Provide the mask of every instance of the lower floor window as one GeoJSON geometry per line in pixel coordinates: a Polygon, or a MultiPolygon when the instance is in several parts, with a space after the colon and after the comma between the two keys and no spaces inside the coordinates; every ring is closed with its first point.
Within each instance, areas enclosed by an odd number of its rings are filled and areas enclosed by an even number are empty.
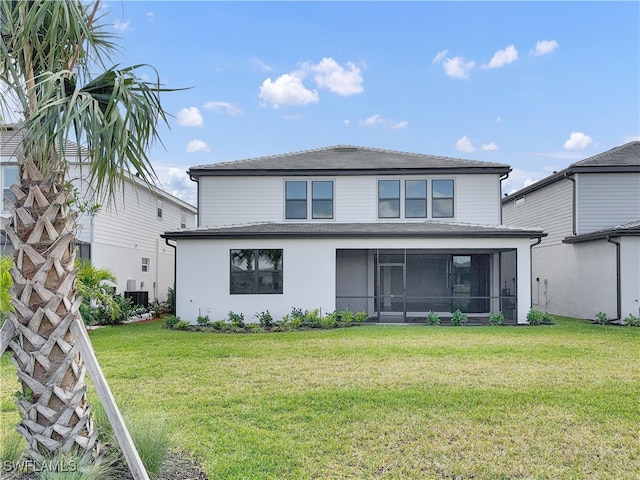
{"type": "Polygon", "coordinates": [[[283,249],[231,249],[230,254],[230,294],[283,294],[283,249]]]}

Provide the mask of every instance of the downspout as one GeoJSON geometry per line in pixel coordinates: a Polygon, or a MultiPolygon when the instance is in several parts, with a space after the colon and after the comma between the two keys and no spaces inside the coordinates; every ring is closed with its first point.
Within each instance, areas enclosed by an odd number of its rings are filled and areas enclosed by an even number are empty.
{"type": "Polygon", "coordinates": [[[200,226],[201,224],[200,213],[200,209],[199,207],[201,202],[200,201],[200,188],[199,181],[198,177],[195,177],[188,172],[190,180],[196,183],[197,185],[197,192],[196,203],[198,207],[197,210],[197,225],[195,226],[200,226]]]}
{"type": "MultiPolygon", "coordinates": [[[[542,242],[542,237],[537,237],[537,241],[534,243],[530,245],[530,302],[531,303],[530,308],[531,310],[533,307],[533,271],[533,248],[538,245],[542,242]]],[[[539,304],[539,299],[538,301],[538,306],[539,304]]],[[[546,310],[546,306],[545,304],[545,308],[546,310]]]]}
{"type": "MultiPolygon", "coordinates": [[[[177,308],[177,245],[176,245],[169,243],[169,238],[165,238],[165,244],[170,247],[174,249],[174,283],[173,287],[174,293],[174,309],[175,311],[177,308]]],[[[176,312],[174,311],[174,315],[176,312]]]]}
{"type": "Polygon", "coordinates": [[[500,216],[499,221],[501,226],[503,224],[502,197],[502,182],[508,178],[509,176],[509,172],[507,172],[507,173],[500,177],[499,180],[499,199],[500,197],[499,208],[500,216]]]}
{"type": "Polygon", "coordinates": [[[606,237],[607,242],[616,245],[616,278],[617,314],[616,318],[610,320],[620,320],[622,317],[621,289],[621,244],[611,239],[611,235],[606,237]]]}
{"type": "Polygon", "coordinates": [[[572,173],[568,172],[564,174],[564,178],[568,179],[573,183],[572,190],[572,232],[574,236],[577,235],[576,206],[577,206],[576,191],[576,181],[572,173]]]}

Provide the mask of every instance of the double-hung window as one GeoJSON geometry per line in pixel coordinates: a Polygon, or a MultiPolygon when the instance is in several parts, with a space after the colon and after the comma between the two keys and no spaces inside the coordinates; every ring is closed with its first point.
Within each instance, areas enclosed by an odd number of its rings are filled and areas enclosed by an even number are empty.
{"type": "Polygon", "coordinates": [[[334,182],[330,180],[304,181],[285,181],[285,218],[289,220],[302,219],[330,219],[334,218],[334,182]],[[310,196],[312,202],[307,202],[310,196]]]}
{"type": "Polygon", "coordinates": [[[311,181],[312,189],[312,219],[333,219],[333,181],[311,181]]]}
{"type": "Polygon", "coordinates": [[[283,294],[283,249],[231,249],[230,254],[230,294],[283,294]]]}
{"type": "Polygon", "coordinates": [[[285,206],[286,214],[285,212],[286,219],[307,219],[307,181],[287,181],[285,184],[285,206]]]}
{"type": "Polygon", "coordinates": [[[405,180],[405,218],[427,218],[427,180],[405,180]]]}
{"type": "Polygon", "coordinates": [[[400,180],[378,180],[378,218],[400,218],[400,180]]]}
{"type": "Polygon", "coordinates": [[[454,218],[454,181],[450,179],[434,179],[432,182],[432,218],[454,218]]]}

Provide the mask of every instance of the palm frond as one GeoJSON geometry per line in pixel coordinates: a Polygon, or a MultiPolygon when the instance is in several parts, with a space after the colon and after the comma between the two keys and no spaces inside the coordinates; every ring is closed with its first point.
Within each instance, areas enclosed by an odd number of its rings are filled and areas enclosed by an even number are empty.
{"type": "Polygon", "coordinates": [[[157,128],[158,121],[167,122],[167,115],[160,104],[160,93],[171,90],[161,88],[158,82],[153,83],[142,80],[135,73],[146,65],[137,65],[125,68],[112,67],[84,86],[76,86],[76,79],[65,71],[55,73],[47,72],[36,79],[41,92],[38,108],[30,117],[23,127],[27,130],[25,150],[32,152],[50,151],[54,149],[59,152],[60,157],[36,156],[47,170],[53,170],[54,165],[46,165],[47,162],[61,162],[63,157],[75,156],[78,161],[87,163],[88,179],[99,198],[112,198],[126,178],[136,177],[148,184],[155,184],[157,178],[148,155],[149,148],[156,141],[160,141],[157,128]],[[65,140],[72,140],[79,146],[75,152],[67,152],[65,140]]]}

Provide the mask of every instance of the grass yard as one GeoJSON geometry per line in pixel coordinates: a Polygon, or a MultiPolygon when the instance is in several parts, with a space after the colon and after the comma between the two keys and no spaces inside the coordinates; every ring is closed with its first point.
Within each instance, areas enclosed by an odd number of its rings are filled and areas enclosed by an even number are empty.
{"type": "MultiPolygon", "coordinates": [[[[156,418],[166,421],[173,447],[191,451],[203,464],[211,479],[584,479],[640,479],[640,328],[593,325],[573,319],[557,319],[556,325],[535,327],[479,327],[367,326],[346,329],[268,334],[207,334],[164,330],[160,321],[105,328],[91,333],[97,355],[121,409],[128,418],[156,418]]],[[[13,367],[5,353],[0,372],[0,422],[4,425],[18,421],[13,394],[18,389],[13,367]]]]}

